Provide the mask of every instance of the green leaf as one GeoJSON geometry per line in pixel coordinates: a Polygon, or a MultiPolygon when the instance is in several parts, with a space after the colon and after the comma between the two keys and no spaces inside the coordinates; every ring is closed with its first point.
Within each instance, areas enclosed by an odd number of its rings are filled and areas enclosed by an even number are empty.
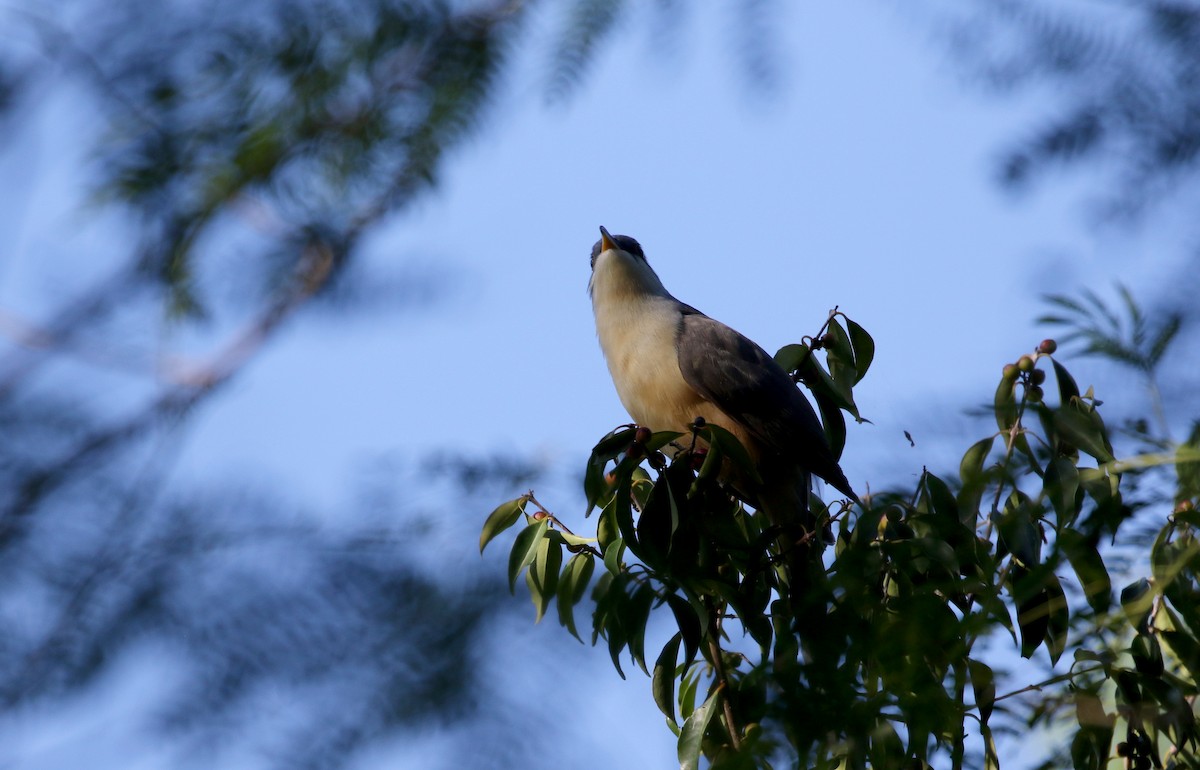
{"type": "Polygon", "coordinates": [[[925,471],[922,476],[922,484],[925,500],[930,511],[935,515],[946,521],[960,522],[957,501],[944,481],[929,471],[925,471]]]}
{"type": "Polygon", "coordinates": [[[696,658],[703,635],[703,621],[698,615],[695,606],[676,594],[671,593],[666,595],[666,600],[675,617],[676,623],[685,647],[684,665],[689,666],[696,658]]]}
{"type": "Polygon", "coordinates": [[[1088,603],[1097,614],[1106,613],[1112,602],[1112,589],[1111,580],[1103,560],[1097,550],[1083,534],[1073,529],[1064,529],[1059,533],[1057,543],[1069,561],[1078,578],[1088,603]]]}
{"type": "Polygon", "coordinates": [[[497,507],[488,517],[483,526],[480,538],[480,552],[482,553],[486,545],[500,533],[512,526],[518,519],[528,501],[527,496],[522,496],[516,499],[506,502],[497,507]]]}
{"type": "Polygon", "coordinates": [[[1008,434],[1017,420],[1017,406],[1015,396],[1016,379],[1009,379],[1002,376],[994,396],[993,410],[995,415],[996,422],[1001,432],[1008,434]]]}
{"type": "Polygon", "coordinates": [[[1161,530],[1151,550],[1151,563],[1156,586],[1161,591],[1166,589],[1176,578],[1200,553],[1200,541],[1194,538],[1189,538],[1172,541],[1168,537],[1173,528],[1168,526],[1161,530]]]}
{"type": "Polygon", "coordinates": [[[681,730],[677,751],[680,764],[680,770],[699,770],[702,744],[705,733],[711,720],[717,711],[721,696],[720,688],[714,688],[705,702],[688,716],[681,730]]]}
{"type": "Polygon", "coordinates": [[[1046,591],[1047,603],[1046,608],[1048,619],[1045,639],[1046,645],[1052,664],[1056,664],[1066,647],[1068,638],[1070,617],[1068,602],[1057,576],[1051,573],[1047,578],[1046,585],[1046,591]]]}
{"type": "Polygon", "coordinates": [[[1043,480],[1043,490],[1056,512],[1060,525],[1070,525],[1075,519],[1082,507],[1082,498],[1079,494],[1079,473],[1075,463],[1065,457],[1059,456],[1053,458],[1047,465],[1043,480]]]}
{"type": "Polygon", "coordinates": [[[676,722],[674,705],[675,693],[675,683],[678,655],[682,637],[680,633],[676,633],[667,643],[659,654],[654,666],[652,676],[652,691],[655,702],[659,709],[672,723],[676,722]]]}
{"type": "Polygon", "coordinates": [[[594,557],[589,553],[574,554],[563,570],[558,582],[557,604],[560,623],[574,636],[582,641],[575,624],[574,615],[574,608],[582,598],[590,581],[595,566],[594,557]]]}
{"type": "Polygon", "coordinates": [[[645,662],[644,641],[646,628],[649,621],[649,617],[656,595],[654,590],[647,584],[643,583],[636,590],[625,607],[621,622],[626,631],[628,649],[633,660],[646,674],[650,674],[645,662]]]}
{"type": "Polygon", "coordinates": [[[1053,411],[1053,423],[1055,431],[1066,441],[1084,451],[1101,463],[1108,463],[1115,460],[1104,426],[1094,408],[1077,399],[1053,411]]]}
{"type": "Polygon", "coordinates": [[[1076,732],[1072,740],[1070,751],[1074,770],[1103,770],[1107,763],[1112,734],[1112,728],[1097,728],[1089,726],[1085,726],[1076,732]]]}
{"type": "Polygon", "coordinates": [[[1056,360],[1052,359],[1052,362],[1058,385],[1061,406],[1071,402],[1072,400],[1080,397],[1080,392],[1077,384],[1072,376],[1065,367],[1056,360]]]}
{"type": "Polygon", "coordinates": [[[606,552],[610,544],[620,536],[616,521],[615,500],[610,500],[608,505],[602,510],[597,523],[597,544],[602,552],[606,552]]]}
{"type": "Polygon", "coordinates": [[[1129,650],[1131,657],[1138,672],[1144,676],[1156,678],[1162,676],[1164,669],[1164,662],[1160,646],[1154,635],[1149,633],[1140,633],[1132,639],[1129,650]]]}
{"type": "Polygon", "coordinates": [[[685,673],[681,680],[678,698],[680,709],[679,713],[685,720],[695,712],[695,700],[699,684],[701,666],[690,668],[686,663],[684,667],[685,673]]]}
{"type": "Polygon", "coordinates": [[[787,345],[775,355],[776,360],[785,371],[797,373],[802,381],[809,389],[819,403],[823,398],[830,400],[839,408],[848,412],[859,421],[863,421],[853,400],[852,392],[848,382],[844,385],[833,378],[819,364],[806,346],[800,345],[787,345]]]}
{"type": "Polygon", "coordinates": [[[508,578],[510,586],[510,592],[515,590],[515,582],[522,569],[531,564],[536,557],[540,545],[549,526],[549,518],[531,523],[517,535],[510,553],[508,568],[508,578]]]}
{"type": "Polygon", "coordinates": [[[601,634],[606,638],[607,646],[614,667],[621,678],[626,679],[620,663],[620,654],[627,642],[627,633],[624,622],[626,607],[629,597],[625,590],[631,578],[628,573],[615,574],[606,571],[596,583],[592,596],[596,602],[596,609],[593,615],[593,644],[601,634]]]}
{"type": "Polygon", "coordinates": [[[558,580],[562,559],[562,547],[561,540],[557,541],[549,537],[542,537],[527,576],[532,589],[532,599],[536,609],[535,623],[542,619],[552,597],[556,595],[558,580]]]}
{"type": "Polygon", "coordinates": [[[1031,568],[1040,563],[1041,551],[1041,536],[1035,521],[1040,512],[1033,507],[1033,503],[1022,493],[1018,491],[1010,495],[996,522],[1001,544],[1005,552],[1011,553],[1021,566],[1031,568]]]}
{"type": "Polygon", "coordinates": [[[993,447],[996,436],[992,435],[973,444],[964,455],[960,463],[960,477],[962,486],[957,497],[958,508],[964,524],[973,527],[978,516],[982,495],[987,483],[987,477],[983,470],[985,462],[993,447]]]}
{"type": "Polygon", "coordinates": [[[663,569],[671,548],[671,540],[678,523],[678,516],[667,473],[663,473],[655,483],[636,523],[636,543],[629,544],[637,557],[652,569],[659,570],[663,569]]]}
{"type": "Polygon", "coordinates": [[[713,448],[718,448],[721,454],[736,464],[745,473],[750,480],[756,483],[763,483],[756,464],[752,459],[747,450],[735,436],[723,427],[709,423],[700,432],[702,437],[709,442],[711,452],[713,448]]]}
{"type": "Polygon", "coordinates": [[[616,483],[611,503],[614,519],[621,536],[626,542],[636,543],[636,535],[634,524],[632,506],[633,501],[632,492],[632,475],[638,461],[627,457],[620,462],[614,472],[616,479],[616,483]]]}
{"type": "Polygon", "coordinates": [[[607,465],[625,452],[633,442],[636,432],[635,427],[623,427],[609,433],[597,443],[590,456],[585,470],[584,489],[587,502],[588,515],[600,501],[608,496],[609,485],[605,478],[607,465]]]}
{"type": "Polygon", "coordinates": [[[1160,605],[1156,613],[1154,625],[1160,636],[1171,652],[1184,668],[1193,681],[1200,679],[1200,643],[1175,613],[1165,603],[1160,605]]]}
{"type": "Polygon", "coordinates": [[[802,367],[812,354],[809,346],[801,344],[789,344],[778,350],[774,357],[775,361],[787,372],[793,372],[802,367]]]}
{"type": "Polygon", "coordinates": [[[1190,499],[1200,496],[1200,421],[1196,421],[1193,425],[1188,440],[1177,447],[1175,458],[1178,483],[1176,494],[1176,500],[1190,499]]]}
{"type": "Polygon", "coordinates": [[[985,770],[1000,770],[1000,764],[997,750],[991,729],[986,723],[980,726],[980,734],[985,746],[984,766],[985,770]]]}
{"type": "Polygon", "coordinates": [[[1025,658],[1031,658],[1036,649],[1046,640],[1049,627],[1050,614],[1049,609],[1050,597],[1047,591],[1043,589],[1032,597],[1020,603],[1018,610],[1018,621],[1021,637],[1021,656],[1025,658]]]}
{"type": "Polygon", "coordinates": [[[1080,485],[1095,503],[1095,507],[1085,522],[1088,528],[1084,531],[1097,533],[1106,530],[1115,535],[1119,526],[1127,518],[1128,513],[1123,503],[1119,485],[1121,476],[1109,472],[1104,468],[1077,467],[1080,485]]]}
{"type": "Polygon", "coordinates": [[[849,393],[853,386],[859,379],[854,358],[854,350],[848,335],[836,318],[831,318],[827,327],[830,343],[826,348],[826,359],[830,375],[840,388],[849,393]]]}
{"type": "Polygon", "coordinates": [[[835,460],[840,460],[844,450],[847,434],[845,418],[841,409],[831,400],[827,398],[816,398],[826,439],[835,460]]]}
{"type": "Polygon", "coordinates": [[[1144,629],[1151,609],[1154,595],[1148,580],[1142,578],[1128,585],[1121,591],[1120,598],[1122,607],[1130,624],[1138,631],[1144,629]]]}
{"type": "Polygon", "coordinates": [[[608,572],[616,576],[621,575],[624,571],[623,555],[625,547],[624,541],[619,538],[614,540],[605,548],[603,556],[604,564],[608,572]]]}
{"type": "Polygon", "coordinates": [[[876,725],[870,742],[869,753],[872,768],[895,768],[904,766],[903,762],[906,756],[904,745],[893,725],[886,719],[881,719],[876,725]]]}
{"type": "Polygon", "coordinates": [[[871,336],[858,324],[851,319],[845,318],[853,351],[857,376],[855,383],[861,381],[867,372],[873,360],[875,352],[875,345],[871,336]]]}
{"type": "Polygon", "coordinates": [[[972,659],[968,659],[967,663],[974,694],[976,706],[979,712],[981,726],[986,726],[992,713],[996,694],[993,670],[986,663],[972,659]]]}

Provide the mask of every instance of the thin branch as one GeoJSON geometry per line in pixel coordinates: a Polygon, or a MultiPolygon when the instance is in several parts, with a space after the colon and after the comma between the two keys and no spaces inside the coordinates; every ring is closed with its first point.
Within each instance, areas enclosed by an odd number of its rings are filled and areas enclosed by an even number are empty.
{"type": "Polygon", "coordinates": [[[27,477],[9,508],[0,512],[0,549],[18,534],[21,519],[30,514],[40,500],[66,482],[74,471],[108,451],[142,434],[163,419],[181,417],[231,379],[281,324],[327,283],[332,274],[335,261],[329,249],[313,247],[305,259],[290,292],[265,311],[263,315],[235,340],[187,385],[171,389],[137,414],[115,425],[96,431],[77,444],[73,450],[27,477]]]}
{"type": "Polygon", "coordinates": [[[741,739],[729,695],[731,689],[727,673],[724,664],[722,652],[718,639],[720,631],[720,617],[718,613],[713,613],[714,620],[708,636],[709,648],[719,689],[723,689],[726,696],[722,698],[723,718],[730,737],[732,748],[736,751],[741,751],[741,739]]]}
{"type": "MultiPolygon", "coordinates": [[[[1093,667],[1070,671],[1055,676],[1038,683],[1032,684],[996,697],[993,701],[994,703],[1029,692],[1039,692],[1048,686],[1072,679],[1079,676],[1103,670],[1105,665],[1100,664],[1093,667]]],[[[971,704],[968,709],[977,709],[977,704],[971,704]]]]}

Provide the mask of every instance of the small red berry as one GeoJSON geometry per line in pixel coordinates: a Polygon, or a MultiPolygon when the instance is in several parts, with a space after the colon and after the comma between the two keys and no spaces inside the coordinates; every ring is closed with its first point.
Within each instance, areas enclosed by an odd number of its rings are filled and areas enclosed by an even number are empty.
{"type": "Polygon", "coordinates": [[[634,441],[639,444],[644,444],[652,438],[652,431],[648,428],[644,426],[639,426],[635,432],[635,436],[634,441]]]}
{"type": "Polygon", "coordinates": [[[1049,355],[1054,353],[1057,348],[1057,344],[1055,340],[1051,339],[1045,339],[1037,346],[1037,353],[1049,355]]]}

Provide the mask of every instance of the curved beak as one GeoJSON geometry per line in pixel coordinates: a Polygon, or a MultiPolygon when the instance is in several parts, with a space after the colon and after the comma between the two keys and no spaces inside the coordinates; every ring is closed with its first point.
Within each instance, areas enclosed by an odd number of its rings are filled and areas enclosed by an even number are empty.
{"type": "Polygon", "coordinates": [[[619,247],[604,226],[600,226],[601,240],[601,252],[611,249],[619,249],[619,247]]]}

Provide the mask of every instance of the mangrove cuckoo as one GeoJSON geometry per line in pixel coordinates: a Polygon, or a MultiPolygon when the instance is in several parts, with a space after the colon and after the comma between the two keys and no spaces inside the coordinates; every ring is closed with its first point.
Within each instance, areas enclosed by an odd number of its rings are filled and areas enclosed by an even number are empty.
{"type": "Polygon", "coordinates": [[[773,524],[786,525],[806,521],[809,474],[815,474],[846,495],[858,499],[832,453],[813,408],[788,374],[756,343],[672,296],[648,263],[639,242],[627,235],[612,236],[601,226],[601,238],[592,249],[589,287],[600,344],[621,402],[635,422],[654,431],[687,431],[698,416],[731,432],[745,445],[760,474],[761,484],[732,474],[726,479],[742,499],[765,512],[773,524]]]}

